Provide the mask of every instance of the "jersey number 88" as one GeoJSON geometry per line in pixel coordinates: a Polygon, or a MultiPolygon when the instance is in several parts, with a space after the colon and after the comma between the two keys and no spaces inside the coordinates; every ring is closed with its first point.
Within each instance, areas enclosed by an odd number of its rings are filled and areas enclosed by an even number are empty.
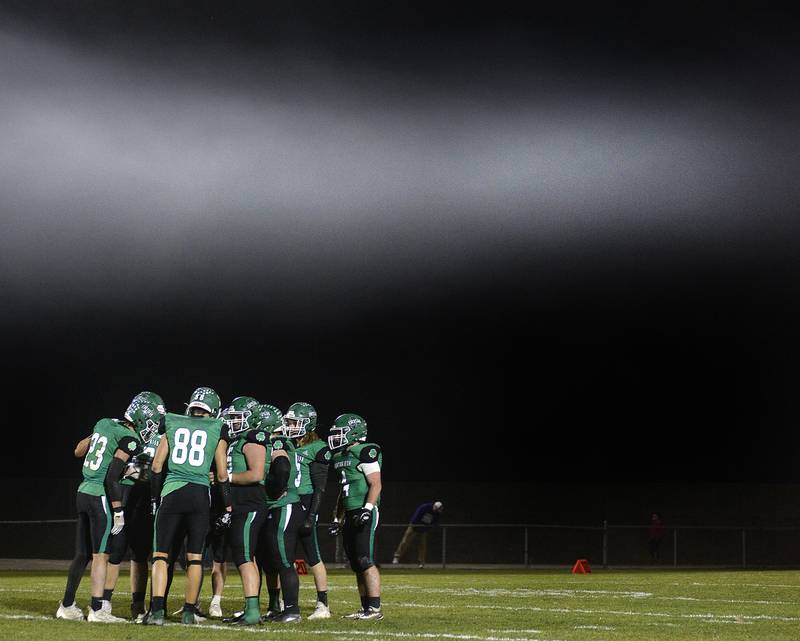
{"type": "Polygon", "coordinates": [[[178,465],[188,462],[191,466],[199,467],[203,464],[205,456],[205,447],[207,440],[207,432],[200,430],[196,430],[191,432],[185,428],[178,428],[175,433],[175,445],[173,449],[171,458],[172,462],[178,465]]]}

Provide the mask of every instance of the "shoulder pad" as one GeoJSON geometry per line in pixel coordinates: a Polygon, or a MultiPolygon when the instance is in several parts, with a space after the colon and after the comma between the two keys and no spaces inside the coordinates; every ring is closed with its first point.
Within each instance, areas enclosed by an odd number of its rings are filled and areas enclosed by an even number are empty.
{"type": "Polygon", "coordinates": [[[272,437],[270,442],[273,450],[274,451],[286,450],[288,447],[288,439],[282,436],[278,436],[276,437],[272,437]]]}
{"type": "Polygon", "coordinates": [[[377,462],[381,453],[381,449],[377,444],[368,443],[363,445],[358,454],[359,462],[364,463],[377,462]]]}
{"type": "Polygon", "coordinates": [[[317,453],[315,459],[316,462],[328,464],[332,459],[332,452],[327,446],[323,446],[317,453]]]}

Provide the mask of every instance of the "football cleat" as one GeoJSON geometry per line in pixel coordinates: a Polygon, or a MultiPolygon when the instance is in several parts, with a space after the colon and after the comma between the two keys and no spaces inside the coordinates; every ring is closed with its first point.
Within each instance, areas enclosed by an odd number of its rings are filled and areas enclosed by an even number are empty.
{"type": "Polygon", "coordinates": [[[83,621],[84,617],[83,612],[74,603],[69,606],[64,606],[62,602],[59,602],[59,606],[56,615],[56,619],[75,620],[83,621]]]}
{"type": "Polygon", "coordinates": [[[323,619],[327,619],[331,617],[331,613],[329,608],[324,604],[320,602],[317,602],[314,612],[309,615],[308,618],[310,620],[323,619]]]}
{"type": "Polygon", "coordinates": [[[284,611],[277,616],[270,620],[273,623],[295,623],[301,621],[301,615],[298,613],[290,613],[284,611]]]}
{"type": "Polygon", "coordinates": [[[261,617],[262,622],[270,622],[281,615],[281,611],[269,610],[261,617]]]}
{"type": "Polygon", "coordinates": [[[156,625],[163,626],[165,622],[165,614],[163,610],[159,610],[155,611],[149,610],[143,617],[141,623],[144,625],[156,625]]]}
{"type": "Polygon", "coordinates": [[[181,623],[189,625],[195,625],[205,620],[205,618],[197,614],[197,612],[189,610],[184,610],[182,613],[181,623]]]}
{"type": "Polygon", "coordinates": [[[110,600],[102,600],[101,603],[101,610],[105,612],[110,614],[112,611],[112,606],[110,600]]]}
{"type": "Polygon", "coordinates": [[[369,607],[361,612],[357,619],[360,620],[379,620],[383,619],[383,615],[380,608],[369,607]]]}
{"type": "Polygon", "coordinates": [[[109,612],[102,609],[95,611],[90,608],[87,618],[87,621],[101,623],[128,623],[125,619],[115,616],[109,612]]]}
{"type": "Polygon", "coordinates": [[[209,617],[214,618],[222,618],[223,614],[221,609],[221,605],[219,603],[211,602],[209,609],[209,617]]]}
{"type": "Polygon", "coordinates": [[[232,617],[228,617],[223,619],[224,624],[225,623],[236,623],[236,621],[244,616],[244,610],[240,611],[238,611],[234,613],[232,617]]]}
{"type": "Polygon", "coordinates": [[[344,615],[340,618],[347,619],[356,619],[360,618],[364,611],[365,610],[361,609],[357,611],[347,615],[344,615]]]}
{"type": "Polygon", "coordinates": [[[131,618],[136,621],[140,623],[146,611],[142,600],[137,602],[131,602],[130,608],[131,614],[131,618]]]}

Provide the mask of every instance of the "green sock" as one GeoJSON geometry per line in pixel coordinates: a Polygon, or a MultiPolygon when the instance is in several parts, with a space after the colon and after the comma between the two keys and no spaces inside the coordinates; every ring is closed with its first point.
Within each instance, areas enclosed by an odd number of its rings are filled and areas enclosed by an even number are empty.
{"type": "Polygon", "coordinates": [[[249,621],[253,621],[257,622],[260,621],[260,609],[258,596],[245,597],[245,618],[249,621]]]}

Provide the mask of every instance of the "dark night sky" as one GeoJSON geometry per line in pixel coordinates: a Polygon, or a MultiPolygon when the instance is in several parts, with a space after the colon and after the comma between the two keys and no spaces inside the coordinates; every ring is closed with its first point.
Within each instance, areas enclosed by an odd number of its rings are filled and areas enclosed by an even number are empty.
{"type": "MultiPolygon", "coordinates": [[[[37,469],[50,477],[76,474],[69,447],[101,416],[119,415],[134,392],[152,388],[176,411],[197,385],[213,385],[225,399],[245,393],[283,407],[298,399],[315,403],[326,426],[342,411],[362,413],[385,450],[391,479],[480,479],[487,457],[502,452],[507,478],[582,480],[794,480],[799,303],[798,250],[800,107],[797,29],[787,13],[670,7],[657,14],[603,9],[556,11],[494,2],[470,10],[453,5],[348,3],[222,4],[198,3],[14,2],[0,4],[0,294],[0,347],[10,427],[21,419],[41,437],[37,469]],[[591,465],[569,465],[575,451],[589,453],[591,465]]],[[[11,458],[2,475],[30,473],[30,458],[11,458]]]]}

